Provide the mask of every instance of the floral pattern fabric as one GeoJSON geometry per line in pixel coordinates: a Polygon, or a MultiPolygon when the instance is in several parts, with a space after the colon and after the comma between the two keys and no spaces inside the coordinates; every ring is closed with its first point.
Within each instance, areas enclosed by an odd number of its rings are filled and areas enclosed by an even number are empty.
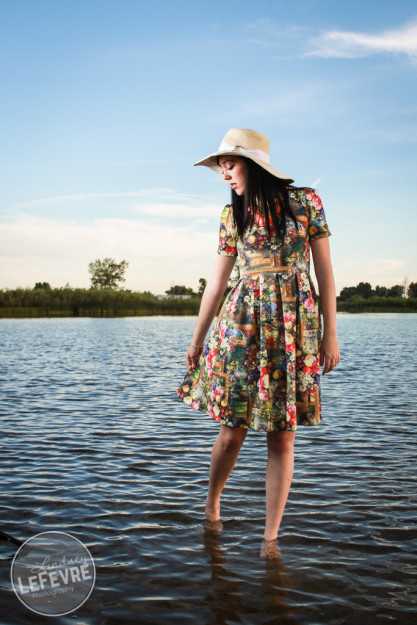
{"type": "Polygon", "coordinates": [[[297,224],[290,218],[286,217],[286,233],[283,243],[272,231],[272,236],[268,236],[263,216],[256,212],[254,226],[246,231],[243,239],[238,238],[231,205],[226,205],[221,214],[218,254],[239,257],[240,277],[236,284],[229,292],[206,342],[200,358],[194,370],[188,371],[176,395],[192,408],[209,414],[219,423],[233,427],[250,428],[257,431],[296,430],[298,425],[315,425],[321,423],[320,373],[319,351],[322,333],[316,293],[310,274],[310,241],[330,235],[321,200],[313,189],[290,187],[289,199],[297,224]]]}

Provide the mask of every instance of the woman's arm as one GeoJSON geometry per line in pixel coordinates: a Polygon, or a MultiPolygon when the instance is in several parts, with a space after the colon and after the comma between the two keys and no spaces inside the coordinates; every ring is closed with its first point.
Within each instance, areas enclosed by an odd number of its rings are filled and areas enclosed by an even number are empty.
{"type": "Polygon", "coordinates": [[[218,255],[211,275],[205,288],[201,302],[199,313],[192,339],[190,344],[201,346],[197,348],[189,346],[186,357],[187,364],[190,369],[194,368],[203,350],[203,344],[207,333],[217,311],[228,281],[236,260],[236,256],[218,255]]]}
{"type": "Polygon", "coordinates": [[[320,363],[324,364],[323,375],[331,370],[337,365],[340,360],[340,355],[337,338],[336,319],[336,298],[335,285],[330,256],[330,249],[328,237],[321,237],[310,242],[314,265],[315,274],[317,279],[323,315],[323,337],[320,350],[320,363]]]}

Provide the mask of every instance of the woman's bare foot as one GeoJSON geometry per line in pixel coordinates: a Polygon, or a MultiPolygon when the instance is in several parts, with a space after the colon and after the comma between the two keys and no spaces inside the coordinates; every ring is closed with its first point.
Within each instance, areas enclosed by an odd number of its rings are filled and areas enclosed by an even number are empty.
{"type": "Polygon", "coordinates": [[[278,539],[277,538],[272,540],[267,540],[263,539],[260,552],[260,557],[270,559],[281,559],[281,554],[277,543],[278,539]]]}
{"type": "Polygon", "coordinates": [[[205,524],[205,529],[206,531],[214,534],[220,532],[223,528],[223,524],[221,520],[214,521],[208,520],[206,517],[205,524]]]}

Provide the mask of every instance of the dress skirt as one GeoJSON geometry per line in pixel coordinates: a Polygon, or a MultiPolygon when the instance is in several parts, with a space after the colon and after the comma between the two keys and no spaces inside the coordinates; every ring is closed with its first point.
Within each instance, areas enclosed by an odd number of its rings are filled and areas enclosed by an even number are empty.
{"type": "Polygon", "coordinates": [[[230,427],[250,428],[257,431],[296,430],[298,425],[316,425],[321,423],[320,366],[321,322],[316,291],[309,272],[309,240],[330,235],[320,198],[312,189],[290,187],[290,204],[297,222],[287,218],[285,240],[268,236],[262,215],[257,215],[253,228],[245,234],[243,240],[238,239],[231,206],[227,204],[221,215],[218,254],[239,256],[240,276],[236,284],[227,294],[195,369],[187,372],[177,391],[178,398],[194,409],[208,414],[216,421],[230,427]]]}

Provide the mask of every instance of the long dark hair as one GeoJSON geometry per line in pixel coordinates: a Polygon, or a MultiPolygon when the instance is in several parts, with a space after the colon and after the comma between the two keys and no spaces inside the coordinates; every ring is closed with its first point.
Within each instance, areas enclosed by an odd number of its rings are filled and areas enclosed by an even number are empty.
{"type": "Polygon", "coordinates": [[[290,217],[297,227],[297,222],[289,203],[289,186],[287,182],[279,179],[250,159],[243,158],[245,164],[246,174],[245,192],[243,196],[238,195],[232,189],[232,201],[233,213],[239,237],[242,238],[247,227],[251,228],[254,224],[255,211],[259,213],[265,217],[265,227],[270,238],[271,234],[270,217],[277,235],[282,242],[285,235],[286,216],[290,217]]]}

